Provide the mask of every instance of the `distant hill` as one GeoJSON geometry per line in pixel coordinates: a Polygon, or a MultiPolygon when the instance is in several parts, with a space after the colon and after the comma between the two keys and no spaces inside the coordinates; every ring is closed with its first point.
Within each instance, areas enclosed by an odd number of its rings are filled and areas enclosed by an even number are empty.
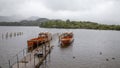
{"type": "Polygon", "coordinates": [[[29,20],[30,22],[30,20],[33,21],[39,19],[41,17],[36,16],[32,16],[28,18],[25,20],[29,20]]]}
{"type": "Polygon", "coordinates": [[[48,20],[47,18],[41,18],[37,16],[32,16],[28,18],[26,18],[18,16],[0,16],[0,22],[18,22],[26,20],[27,21],[39,21],[40,22],[48,20]]]}
{"type": "Polygon", "coordinates": [[[39,26],[41,23],[49,21],[49,19],[45,18],[40,18],[36,20],[23,20],[19,22],[21,25],[26,26],[39,26]]]}
{"type": "Polygon", "coordinates": [[[27,19],[21,20],[21,21],[16,19],[17,21],[14,20],[10,18],[10,20],[8,16],[8,18],[6,17],[1,17],[0,27],[1,26],[38,26],[43,22],[49,21],[49,19],[45,18],[31,17],[27,19]]]}
{"type": "Polygon", "coordinates": [[[39,23],[49,21],[49,19],[45,18],[39,18],[35,20],[30,19],[32,20],[23,20],[19,22],[21,23],[39,23]]]}

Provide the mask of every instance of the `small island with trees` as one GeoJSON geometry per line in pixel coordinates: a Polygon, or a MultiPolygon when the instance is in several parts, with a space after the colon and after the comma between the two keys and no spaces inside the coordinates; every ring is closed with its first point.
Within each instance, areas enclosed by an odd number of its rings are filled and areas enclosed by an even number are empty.
{"type": "Polygon", "coordinates": [[[24,20],[17,22],[0,22],[0,26],[38,26],[42,28],[56,28],[71,29],[89,29],[104,30],[120,30],[120,25],[114,25],[100,24],[95,22],[87,21],[70,21],[68,18],[66,21],[55,19],[56,20],[44,18],[40,18],[36,20],[24,20]]]}
{"type": "Polygon", "coordinates": [[[91,29],[104,30],[120,30],[120,25],[111,25],[103,24],[99,24],[94,22],[86,21],[70,21],[69,19],[65,21],[59,20],[51,20],[44,22],[40,24],[40,27],[49,28],[58,28],[71,29],[91,29]]]}

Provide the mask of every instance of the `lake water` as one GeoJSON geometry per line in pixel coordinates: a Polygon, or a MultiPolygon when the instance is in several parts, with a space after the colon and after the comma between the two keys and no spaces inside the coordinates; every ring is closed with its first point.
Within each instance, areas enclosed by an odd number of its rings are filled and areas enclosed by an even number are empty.
{"type": "Polygon", "coordinates": [[[114,31],[106,30],[108,31],[102,30],[96,30],[78,29],[51,29],[35,27],[16,27],[0,26],[0,66],[3,68],[8,65],[8,59],[9,59],[13,56],[17,54],[18,52],[27,47],[27,40],[38,36],[38,33],[43,32],[51,32],[52,34],[66,32],[73,32],[74,34],[74,39],[75,39],[72,45],[66,48],[62,48],[57,45],[59,45],[57,37],[54,38],[51,44],[52,45],[54,45],[54,47],[50,55],[50,61],[48,61],[44,66],[44,64],[40,67],[43,68],[120,68],[120,37],[120,32],[118,31],[114,31]]]}

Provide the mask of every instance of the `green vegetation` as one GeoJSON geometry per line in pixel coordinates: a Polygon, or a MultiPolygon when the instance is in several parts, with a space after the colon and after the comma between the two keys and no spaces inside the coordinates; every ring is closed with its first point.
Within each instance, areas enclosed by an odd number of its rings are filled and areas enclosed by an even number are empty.
{"type": "Polygon", "coordinates": [[[91,29],[106,30],[120,30],[120,25],[113,25],[99,24],[94,22],[86,21],[70,21],[69,19],[65,21],[61,20],[50,20],[45,18],[41,18],[33,21],[31,20],[32,21],[24,20],[23,20],[19,22],[0,22],[0,26],[39,26],[45,28],[58,28],[73,29],[91,29]]]}
{"type": "Polygon", "coordinates": [[[77,29],[79,28],[82,29],[93,29],[106,30],[120,30],[120,25],[113,25],[99,24],[94,22],[84,21],[72,21],[68,20],[64,21],[60,20],[50,20],[46,22],[40,24],[40,27],[49,28],[66,28],[71,29],[69,28],[73,29],[77,29]]]}

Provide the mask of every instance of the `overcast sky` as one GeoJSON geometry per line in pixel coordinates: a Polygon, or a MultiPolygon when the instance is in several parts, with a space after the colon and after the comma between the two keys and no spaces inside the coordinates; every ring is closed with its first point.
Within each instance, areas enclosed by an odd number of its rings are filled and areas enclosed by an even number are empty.
{"type": "Polygon", "coordinates": [[[120,24],[120,0],[0,0],[0,16],[25,16],[23,17],[36,16],[43,17],[53,19],[65,19],[63,20],[67,19],[74,20],[90,21],[94,21],[99,23],[116,24],[120,24]]]}

